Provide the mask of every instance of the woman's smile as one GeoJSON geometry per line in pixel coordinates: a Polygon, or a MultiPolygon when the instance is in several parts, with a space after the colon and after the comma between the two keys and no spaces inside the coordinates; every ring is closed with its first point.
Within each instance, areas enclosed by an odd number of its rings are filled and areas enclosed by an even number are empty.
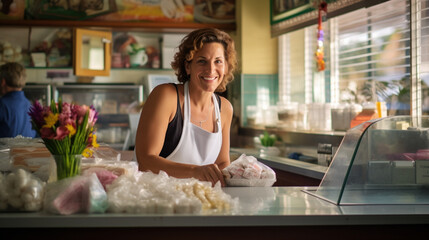
{"type": "Polygon", "coordinates": [[[200,87],[206,91],[214,91],[219,85],[223,79],[227,67],[224,54],[224,48],[222,44],[215,42],[204,44],[200,50],[196,52],[194,57],[191,62],[187,66],[187,71],[191,76],[191,82],[197,83],[198,80],[200,87]]]}
{"type": "Polygon", "coordinates": [[[203,76],[202,78],[207,81],[213,81],[217,79],[217,76],[212,76],[214,77],[210,76],[203,76]]]}

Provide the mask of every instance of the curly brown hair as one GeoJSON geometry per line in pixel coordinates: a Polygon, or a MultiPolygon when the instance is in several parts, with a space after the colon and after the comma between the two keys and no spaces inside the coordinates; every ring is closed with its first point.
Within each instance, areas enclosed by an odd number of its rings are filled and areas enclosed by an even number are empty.
{"type": "Polygon", "coordinates": [[[179,51],[175,54],[174,59],[171,65],[174,70],[179,82],[185,82],[190,79],[186,71],[186,62],[191,62],[196,52],[202,48],[205,43],[210,43],[215,42],[223,44],[225,58],[228,65],[227,72],[224,77],[223,81],[221,82],[215,92],[223,92],[226,90],[226,86],[234,79],[234,72],[237,66],[236,52],[233,39],[225,32],[218,29],[212,28],[202,28],[194,31],[185,36],[181,42],[179,46],[179,51]]]}

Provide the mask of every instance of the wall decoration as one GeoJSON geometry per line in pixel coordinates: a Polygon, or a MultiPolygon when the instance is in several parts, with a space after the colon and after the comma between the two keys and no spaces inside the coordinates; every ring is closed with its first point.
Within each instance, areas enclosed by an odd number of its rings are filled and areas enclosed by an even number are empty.
{"type": "Polygon", "coordinates": [[[322,28],[322,21],[326,21],[327,7],[327,2],[323,1],[319,4],[318,12],[318,16],[317,37],[317,41],[316,45],[317,47],[315,55],[316,61],[317,71],[324,71],[325,69],[324,45],[324,32],[322,28]]]}
{"type": "Polygon", "coordinates": [[[23,19],[26,5],[25,4],[25,0],[0,0],[0,19],[5,19],[14,20],[23,19]]]}
{"type": "Polygon", "coordinates": [[[112,21],[145,21],[178,22],[193,22],[194,0],[142,0],[138,1],[134,0],[116,0],[117,10],[111,13],[98,17],[93,20],[112,21]]]}
{"type": "Polygon", "coordinates": [[[196,0],[194,10],[194,18],[196,22],[207,23],[235,23],[235,0],[196,0]]]}
{"type": "Polygon", "coordinates": [[[116,11],[116,0],[35,0],[33,1],[27,1],[26,14],[26,19],[52,19],[75,20],[86,20],[101,15],[111,12],[116,11]]]}
{"type": "Polygon", "coordinates": [[[236,0],[37,0],[31,1],[17,0],[0,0],[0,8],[6,5],[1,2],[15,2],[22,1],[23,3],[21,18],[29,19],[52,20],[83,20],[106,21],[121,21],[125,22],[129,21],[158,22],[188,22],[211,23],[224,24],[235,23],[236,0]]]}

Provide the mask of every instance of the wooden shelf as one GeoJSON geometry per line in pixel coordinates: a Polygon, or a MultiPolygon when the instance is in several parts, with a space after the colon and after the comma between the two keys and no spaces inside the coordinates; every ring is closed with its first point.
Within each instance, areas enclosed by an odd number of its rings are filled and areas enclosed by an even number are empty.
{"type": "Polygon", "coordinates": [[[177,32],[189,32],[195,29],[208,27],[217,28],[227,31],[232,31],[236,30],[236,23],[224,24],[203,23],[189,22],[184,23],[164,22],[131,22],[109,21],[86,21],[64,20],[0,20],[0,26],[5,27],[78,27],[100,29],[117,29],[129,31],[141,31],[174,33],[177,32]]]}

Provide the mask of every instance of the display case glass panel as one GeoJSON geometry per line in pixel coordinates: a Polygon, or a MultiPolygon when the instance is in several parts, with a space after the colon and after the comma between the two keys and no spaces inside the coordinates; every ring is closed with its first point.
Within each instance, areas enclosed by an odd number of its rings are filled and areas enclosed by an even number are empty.
{"type": "Polygon", "coordinates": [[[27,84],[23,89],[25,95],[28,100],[33,104],[36,100],[37,101],[44,106],[48,105],[51,101],[51,85],[45,84],[27,84]]]}
{"type": "Polygon", "coordinates": [[[317,190],[307,192],[338,205],[385,204],[429,204],[429,117],[394,116],[370,121],[348,130],[330,166],[317,190]]]}
{"type": "Polygon", "coordinates": [[[143,101],[143,85],[120,85],[114,84],[110,85],[104,84],[69,84],[71,85],[55,86],[53,88],[54,98],[57,102],[61,96],[63,102],[73,103],[81,105],[85,104],[88,106],[93,105],[97,112],[99,113],[96,125],[97,133],[97,141],[101,143],[106,143],[121,150],[126,139],[129,134],[130,126],[129,115],[139,113],[141,104],[143,101]]]}

